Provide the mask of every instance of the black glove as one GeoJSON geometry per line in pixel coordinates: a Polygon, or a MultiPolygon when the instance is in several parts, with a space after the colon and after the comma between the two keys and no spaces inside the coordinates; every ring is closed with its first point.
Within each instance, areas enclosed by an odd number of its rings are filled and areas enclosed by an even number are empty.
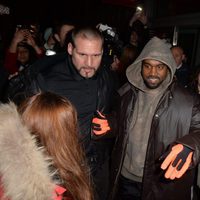
{"type": "Polygon", "coordinates": [[[177,168],[178,171],[180,171],[184,164],[185,164],[186,160],[187,159],[190,152],[193,152],[193,150],[183,145],[183,150],[177,155],[175,160],[173,161],[172,166],[175,167],[178,163],[179,161],[179,164],[177,168]]]}

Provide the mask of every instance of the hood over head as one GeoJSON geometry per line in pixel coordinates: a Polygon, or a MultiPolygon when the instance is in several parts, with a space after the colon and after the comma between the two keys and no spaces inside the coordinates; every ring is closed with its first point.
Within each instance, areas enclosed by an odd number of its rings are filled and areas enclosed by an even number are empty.
{"type": "Polygon", "coordinates": [[[128,80],[130,83],[139,89],[143,91],[145,87],[141,73],[142,65],[142,61],[146,59],[150,59],[159,61],[167,65],[170,73],[168,75],[165,82],[165,87],[166,87],[172,82],[173,78],[176,68],[176,64],[170,49],[170,44],[165,41],[167,40],[160,39],[157,37],[153,37],[145,46],[140,54],[133,64],[132,64],[127,68],[126,73],[128,80]]]}

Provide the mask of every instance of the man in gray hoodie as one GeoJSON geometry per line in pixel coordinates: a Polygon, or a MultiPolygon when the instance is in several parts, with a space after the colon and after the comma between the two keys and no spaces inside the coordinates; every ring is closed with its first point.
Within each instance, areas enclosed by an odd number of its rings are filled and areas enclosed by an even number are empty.
{"type": "Polygon", "coordinates": [[[170,200],[175,199],[188,200],[192,198],[191,190],[194,179],[195,167],[200,159],[200,112],[199,99],[189,94],[184,88],[180,88],[173,79],[176,68],[176,64],[169,47],[171,46],[163,40],[155,37],[148,42],[139,56],[132,65],[129,66],[126,73],[129,83],[120,89],[121,101],[118,116],[118,126],[116,142],[113,152],[111,184],[112,191],[109,199],[134,200],[160,200],[170,200]]]}

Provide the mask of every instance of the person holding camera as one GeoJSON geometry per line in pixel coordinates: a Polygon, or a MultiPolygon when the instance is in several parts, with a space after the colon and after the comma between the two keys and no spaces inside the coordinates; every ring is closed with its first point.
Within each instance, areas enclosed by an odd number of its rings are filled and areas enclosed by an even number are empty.
{"type": "Polygon", "coordinates": [[[136,9],[131,17],[129,21],[127,34],[126,38],[128,38],[128,41],[126,41],[128,44],[138,48],[138,51],[141,52],[146,43],[149,41],[150,37],[150,30],[148,26],[148,18],[142,6],[137,6],[136,9]]]}
{"type": "Polygon", "coordinates": [[[4,64],[4,66],[9,73],[12,74],[22,70],[27,67],[37,59],[43,56],[43,50],[38,46],[32,33],[28,28],[16,28],[16,31],[13,37],[9,47],[6,53],[4,64]]]}

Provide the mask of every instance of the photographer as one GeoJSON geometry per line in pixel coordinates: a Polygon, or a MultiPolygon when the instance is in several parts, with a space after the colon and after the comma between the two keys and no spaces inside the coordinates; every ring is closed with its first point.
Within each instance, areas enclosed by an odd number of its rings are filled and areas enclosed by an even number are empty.
{"type": "Polygon", "coordinates": [[[113,51],[113,61],[111,65],[111,70],[113,70],[117,74],[119,86],[120,87],[126,83],[127,81],[126,74],[126,70],[129,65],[132,64],[138,55],[138,51],[137,47],[136,47],[132,45],[128,44],[128,45],[123,46],[119,52],[119,49],[114,48],[113,51]]]}
{"type": "MultiPolygon", "coordinates": [[[[101,23],[96,26],[100,31],[102,34],[104,38],[104,57],[110,65],[112,64],[115,56],[119,54],[121,54],[123,47],[124,44],[123,44],[122,40],[119,39],[119,36],[115,28],[111,27],[106,24],[101,24],[101,23]]],[[[111,68],[112,70],[112,67],[111,68]]]]}
{"type": "Polygon", "coordinates": [[[12,74],[22,70],[27,67],[37,59],[43,56],[44,52],[37,44],[33,35],[32,30],[27,27],[17,27],[15,33],[13,37],[10,45],[6,53],[5,61],[4,62],[4,66],[10,74],[12,74]]]}
{"type": "Polygon", "coordinates": [[[125,38],[129,39],[126,42],[126,43],[136,47],[140,53],[141,51],[145,45],[149,40],[151,38],[150,33],[148,18],[143,7],[141,6],[137,6],[136,9],[131,17],[129,21],[127,32],[125,38]]]}

